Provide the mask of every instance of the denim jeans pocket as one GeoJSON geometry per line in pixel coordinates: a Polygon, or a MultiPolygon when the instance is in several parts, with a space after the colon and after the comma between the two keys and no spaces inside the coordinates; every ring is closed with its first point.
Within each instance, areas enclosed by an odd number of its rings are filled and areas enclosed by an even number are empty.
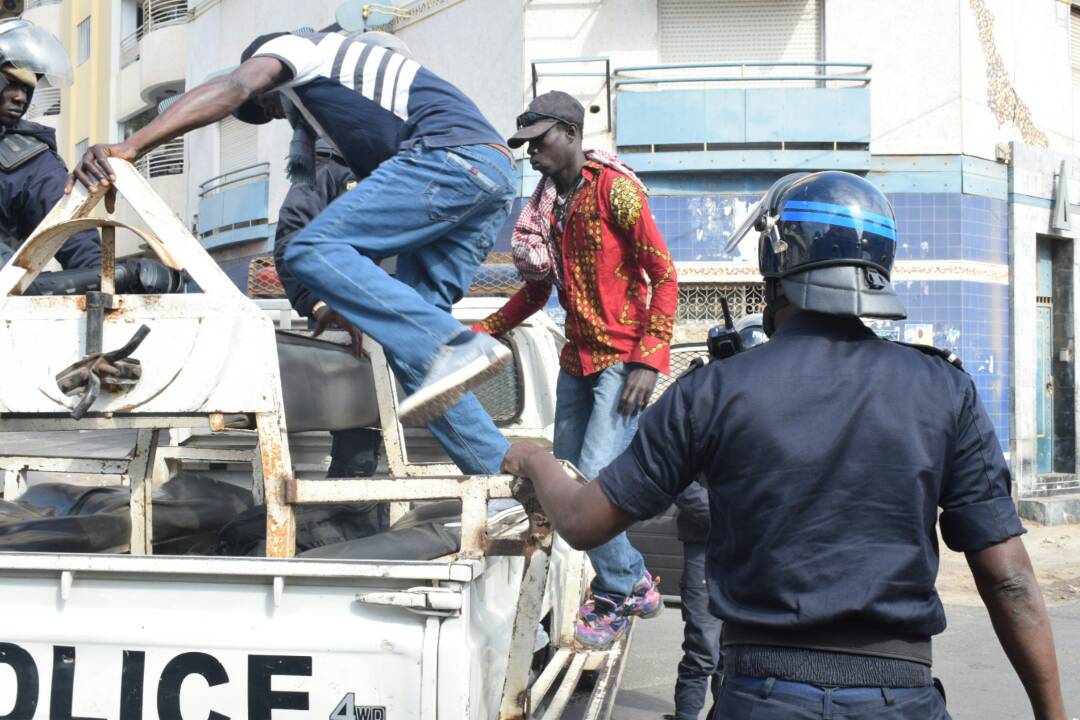
{"type": "Polygon", "coordinates": [[[478,166],[457,154],[447,151],[445,159],[437,175],[428,185],[422,194],[427,205],[430,219],[437,222],[456,222],[466,215],[488,195],[495,193],[498,189],[498,185],[488,177],[484,173],[478,166]]]}

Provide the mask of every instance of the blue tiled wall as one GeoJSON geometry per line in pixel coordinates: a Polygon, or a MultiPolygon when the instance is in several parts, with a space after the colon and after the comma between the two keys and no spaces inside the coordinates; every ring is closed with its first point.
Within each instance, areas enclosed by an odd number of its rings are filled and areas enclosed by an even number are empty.
{"type": "Polygon", "coordinates": [[[901,340],[905,339],[905,328],[912,332],[923,326],[932,326],[933,345],[954,351],[962,359],[965,368],[973,378],[981,400],[989,414],[1002,447],[1007,448],[1010,435],[1010,390],[1011,362],[1009,336],[1009,286],[995,284],[964,281],[916,281],[896,283],[896,289],[908,312],[908,318],[902,322],[880,321],[870,323],[879,334],[901,340]]]}
{"type": "Polygon", "coordinates": [[[963,260],[999,263],[1008,263],[1008,210],[1006,201],[977,196],[954,193],[905,193],[889,195],[896,213],[899,233],[898,244],[898,259],[917,260],[963,260]]]}
{"type": "MultiPolygon", "coordinates": [[[[1009,441],[1011,359],[1009,353],[1008,286],[985,283],[945,280],[898,283],[897,289],[910,314],[907,322],[874,324],[881,333],[903,339],[905,325],[932,325],[934,345],[955,350],[974,380],[1004,448],[1009,441]]],[[[956,193],[901,193],[888,195],[895,209],[899,231],[898,260],[962,260],[1006,264],[1008,260],[1008,210],[1006,201],[956,193]]],[[[756,242],[747,239],[733,256],[722,252],[725,243],[760,193],[654,194],[649,203],[674,259],[685,262],[742,260],[756,262],[756,242]]],[[[495,250],[508,252],[511,223],[506,225],[495,250]]],[[[561,320],[561,310],[553,297],[548,310],[561,320]]],[[[518,199],[511,217],[516,216],[525,199],[518,199]]]]}

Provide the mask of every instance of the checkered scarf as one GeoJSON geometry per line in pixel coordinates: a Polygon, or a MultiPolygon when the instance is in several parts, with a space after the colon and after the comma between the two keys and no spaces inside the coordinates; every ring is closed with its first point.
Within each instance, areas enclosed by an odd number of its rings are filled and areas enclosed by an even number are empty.
{"type": "MultiPolygon", "coordinates": [[[[551,278],[559,288],[563,286],[560,264],[556,259],[561,256],[556,244],[559,240],[552,231],[551,220],[557,193],[554,181],[548,177],[543,177],[514,224],[511,242],[511,248],[514,265],[526,281],[539,281],[551,278]]],[[[600,163],[630,178],[646,193],[647,188],[630,167],[619,160],[615,155],[599,150],[586,150],[585,155],[588,160],[600,163]]]]}

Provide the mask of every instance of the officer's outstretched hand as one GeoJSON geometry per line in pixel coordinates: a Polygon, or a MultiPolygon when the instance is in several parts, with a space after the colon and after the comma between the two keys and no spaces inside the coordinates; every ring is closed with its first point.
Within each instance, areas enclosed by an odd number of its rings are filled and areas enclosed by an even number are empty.
{"type": "Polygon", "coordinates": [[[102,188],[106,189],[106,210],[110,213],[114,212],[116,193],[114,185],[115,174],[108,161],[109,156],[133,162],[139,156],[136,148],[126,142],[111,145],[99,144],[91,146],[78,161],[69,176],[64,193],[69,195],[77,179],[93,194],[100,192],[102,188]]]}
{"type": "Polygon", "coordinates": [[[541,446],[529,441],[522,441],[513,444],[503,458],[501,469],[505,473],[524,478],[529,478],[528,461],[534,454],[547,452],[541,446]]]}
{"type": "Polygon", "coordinates": [[[631,367],[626,379],[618,408],[619,413],[627,417],[632,417],[643,411],[648,403],[656,384],[658,372],[653,368],[642,365],[636,365],[631,367]]]}

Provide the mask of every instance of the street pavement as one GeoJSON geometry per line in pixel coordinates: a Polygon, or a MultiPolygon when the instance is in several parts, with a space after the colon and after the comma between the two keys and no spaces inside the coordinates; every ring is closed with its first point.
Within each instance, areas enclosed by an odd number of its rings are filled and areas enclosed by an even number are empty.
{"type": "MultiPolygon", "coordinates": [[[[1019,720],[1032,718],[1023,689],[999,645],[984,607],[946,606],[949,626],[945,633],[934,640],[935,672],[945,685],[950,713],[955,720],[1019,720]]],[[[664,713],[672,712],[672,691],[681,650],[682,625],[678,606],[669,606],[661,616],[651,620],[638,622],[633,637],[630,653],[613,714],[613,720],[658,720],[664,713]]],[[[1071,717],[1080,720],[1080,602],[1050,608],[1067,708],[1071,717]]],[[[578,717],[572,710],[566,717],[578,717]]]]}

